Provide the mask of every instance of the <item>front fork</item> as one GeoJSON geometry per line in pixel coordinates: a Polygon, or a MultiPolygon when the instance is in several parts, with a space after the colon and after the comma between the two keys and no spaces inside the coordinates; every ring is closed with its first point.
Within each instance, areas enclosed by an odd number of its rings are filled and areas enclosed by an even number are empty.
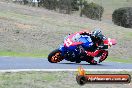
{"type": "Polygon", "coordinates": [[[58,49],[61,51],[61,54],[64,58],[65,53],[65,49],[66,50],[64,46],[65,45],[60,45],[58,49]]]}

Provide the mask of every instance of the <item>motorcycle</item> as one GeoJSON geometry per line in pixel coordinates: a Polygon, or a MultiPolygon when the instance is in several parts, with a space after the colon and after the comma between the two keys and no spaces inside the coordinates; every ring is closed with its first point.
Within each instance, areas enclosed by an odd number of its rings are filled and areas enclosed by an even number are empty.
{"type": "MultiPolygon", "coordinates": [[[[94,65],[99,63],[103,61],[107,58],[108,54],[108,48],[106,49],[99,49],[95,50],[97,56],[100,57],[101,55],[101,60],[100,58],[99,62],[92,62],[94,58],[94,56],[87,55],[85,52],[84,54],[85,50],[83,46],[85,46],[83,45],[87,46],[87,48],[92,46],[93,44],[92,40],[91,40],[90,36],[82,36],[78,33],[80,32],[76,32],[76,33],[69,35],[64,38],[64,40],[63,44],[59,46],[60,47],[56,49],[51,52],[48,56],[48,61],[52,63],[57,63],[65,59],[65,60],[73,62],[80,63],[81,61],[85,61],[91,64],[95,64],[94,65]]],[[[103,41],[105,45],[114,45],[116,44],[116,40],[114,39],[107,38],[107,39],[103,41]]]]}

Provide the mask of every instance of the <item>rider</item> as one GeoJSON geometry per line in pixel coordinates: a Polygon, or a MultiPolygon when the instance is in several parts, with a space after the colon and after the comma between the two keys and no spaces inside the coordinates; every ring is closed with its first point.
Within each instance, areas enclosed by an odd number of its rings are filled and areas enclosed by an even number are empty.
{"type": "MultiPolygon", "coordinates": [[[[96,28],[95,30],[91,32],[87,32],[87,31],[80,32],[80,35],[85,35],[90,36],[91,40],[92,40],[93,44],[91,47],[85,48],[85,53],[89,56],[90,56],[94,57],[92,61],[90,62],[95,63],[99,62],[97,63],[99,63],[103,56],[98,56],[99,53],[98,53],[100,49],[108,49],[108,45],[105,45],[103,41],[107,39],[102,33],[100,29],[101,28],[96,28]]],[[[104,55],[103,53],[102,55],[104,55]]]]}

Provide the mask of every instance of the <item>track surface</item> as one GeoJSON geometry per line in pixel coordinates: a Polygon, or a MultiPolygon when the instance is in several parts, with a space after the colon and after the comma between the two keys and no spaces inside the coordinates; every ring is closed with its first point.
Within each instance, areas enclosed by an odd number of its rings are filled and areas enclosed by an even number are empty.
{"type": "Polygon", "coordinates": [[[74,62],[63,61],[59,63],[49,63],[47,59],[41,58],[22,58],[18,57],[20,58],[12,57],[0,57],[0,70],[13,69],[76,69],[81,65],[86,69],[132,69],[132,64],[121,63],[111,62],[102,62],[101,64],[97,65],[91,65],[85,62],[81,62],[80,64],[72,63],[74,62]]]}

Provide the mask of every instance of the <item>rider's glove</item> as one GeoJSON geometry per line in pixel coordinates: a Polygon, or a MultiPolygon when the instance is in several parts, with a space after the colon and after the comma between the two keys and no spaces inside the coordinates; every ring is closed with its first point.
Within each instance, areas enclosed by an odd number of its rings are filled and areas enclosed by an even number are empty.
{"type": "Polygon", "coordinates": [[[102,46],[98,46],[97,50],[98,48],[98,50],[103,49],[108,49],[108,45],[104,45],[102,46]]]}
{"type": "Polygon", "coordinates": [[[98,49],[99,50],[103,48],[103,46],[98,46],[97,50],[98,49]]]}

